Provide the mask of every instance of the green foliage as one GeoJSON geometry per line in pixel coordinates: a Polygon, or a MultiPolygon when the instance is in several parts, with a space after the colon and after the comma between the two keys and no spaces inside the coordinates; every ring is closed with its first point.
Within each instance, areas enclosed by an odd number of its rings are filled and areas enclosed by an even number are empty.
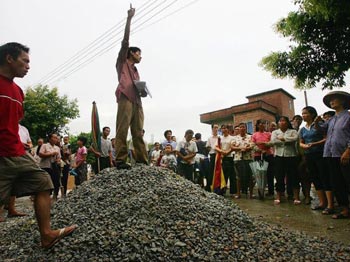
{"type": "Polygon", "coordinates": [[[315,87],[317,83],[322,83],[323,89],[333,89],[333,87],[343,87],[345,84],[344,77],[350,66],[350,1],[346,0],[296,0],[295,3],[299,5],[299,11],[289,13],[287,17],[280,20],[275,27],[276,31],[285,37],[289,38],[294,44],[290,46],[290,50],[286,52],[273,52],[262,59],[261,64],[265,70],[270,71],[273,76],[283,78],[290,77],[294,79],[296,88],[310,88],[315,87]]]}
{"type": "Polygon", "coordinates": [[[68,121],[79,117],[79,111],[77,101],[77,99],[69,100],[67,96],[59,96],[57,88],[48,89],[49,87],[40,85],[33,88],[27,88],[25,92],[25,97],[24,106],[25,116],[21,123],[26,127],[27,127],[31,135],[33,141],[36,141],[39,137],[45,138],[50,133],[54,133],[63,134],[67,130],[66,125],[70,122],[68,121]]]}

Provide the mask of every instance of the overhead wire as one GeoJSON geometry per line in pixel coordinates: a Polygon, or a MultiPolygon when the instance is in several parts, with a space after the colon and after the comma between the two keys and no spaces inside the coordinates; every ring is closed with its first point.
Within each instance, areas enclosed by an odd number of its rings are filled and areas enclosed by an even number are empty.
{"type": "MultiPolygon", "coordinates": [[[[90,57],[78,64],[69,71],[66,73],[60,75],[60,76],[52,78],[51,81],[54,82],[58,82],[69,77],[69,76],[78,71],[93,61],[97,57],[102,55],[112,49],[122,40],[123,36],[121,36],[116,40],[111,43],[103,49],[99,51],[90,57]]],[[[172,1],[172,2],[156,12],[156,13],[149,17],[144,21],[142,21],[140,25],[135,26],[135,29],[141,26],[147,22],[152,18],[162,12],[166,9],[170,7],[178,1],[179,0],[177,0],[172,1]]],[[[138,19],[139,20],[148,15],[151,12],[148,12],[146,16],[146,14],[138,19]]],[[[91,54],[87,54],[83,58],[87,57],[91,54]]],[[[155,10],[157,8],[153,8],[151,11],[155,10]]],[[[135,22],[133,23],[136,23],[136,19],[135,22]]],[[[123,28],[122,33],[124,30],[123,28]]],[[[80,61],[82,60],[81,58],[80,61]]],[[[75,62],[74,65],[76,64],[75,62]]]]}
{"type": "MultiPolygon", "coordinates": [[[[108,36],[110,40],[111,37],[110,33],[123,27],[125,19],[126,18],[122,18],[117,24],[113,26],[102,34],[89,44],[82,49],[76,53],[62,64],[57,67],[42,78],[37,82],[39,83],[46,82],[50,80],[54,76],[67,69],[67,65],[69,68],[69,64],[73,64],[77,62],[76,58],[80,58],[83,53],[91,52],[93,48],[99,45],[101,45],[101,40],[105,40],[108,36]]],[[[157,2],[159,0],[149,0],[149,1],[145,3],[138,8],[138,12],[137,15],[139,16],[146,10],[151,6],[157,2]]],[[[102,42],[102,46],[103,44],[105,42],[102,42]]]]}
{"type": "Polygon", "coordinates": [[[158,23],[163,20],[164,20],[169,17],[177,13],[190,6],[199,1],[200,0],[194,0],[185,5],[166,15],[160,18],[152,23],[149,24],[137,30],[132,32],[132,34],[138,33],[139,32],[149,27],[158,23]]]}
{"type": "MultiPolygon", "coordinates": [[[[100,56],[104,54],[113,48],[114,48],[117,43],[119,43],[122,38],[123,37],[119,37],[116,41],[114,41],[104,48],[96,53],[85,61],[83,61],[67,72],[62,73],[57,75],[54,75],[46,80],[57,82],[67,78],[87,65],[92,62],[95,58],[100,56]]],[[[177,13],[193,4],[200,0],[194,0],[181,7],[170,13],[143,27],[142,26],[155,17],[169,8],[179,0],[174,0],[169,4],[162,8],[142,22],[134,27],[130,34],[134,34],[147,28],[177,13]],[[138,30],[136,29],[141,28],[138,30]]],[[[147,12],[148,13],[137,19],[140,20],[151,13],[151,12],[157,8],[153,8],[152,10],[147,12]]],[[[71,64],[69,68],[70,68],[77,63],[73,63],[75,64],[71,64]]],[[[101,47],[108,42],[106,42],[99,46],[101,47]]],[[[84,56],[85,59],[90,53],[84,56]]],[[[98,41],[96,39],[94,42],[98,41]]],[[[145,7],[144,11],[147,8],[145,7]]],[[[136,21],[132,24],[136,23],[136,21]]],[[[78,60],[81,61],[82,59],[78,60]]]]}

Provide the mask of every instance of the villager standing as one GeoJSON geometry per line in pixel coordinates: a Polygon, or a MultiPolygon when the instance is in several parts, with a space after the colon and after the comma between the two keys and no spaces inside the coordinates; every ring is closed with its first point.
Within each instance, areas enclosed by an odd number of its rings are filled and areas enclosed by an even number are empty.
{"type": "MultiPolygon", "coordinates": [[[[37,219],[41,240],[41,246],[46,249],[50,248],[66,236],[71,234],[77,227],[76,225],[71,226],[57,230],[52,230],[50,223],[50,197],[49,193],[53,188],[50,177],[46,172],[39,168],[33,158],[26,153],[19,137],[18,131],[18,124],[24,115],[23,106],[24,95],[22,89],[12,80],[16,77],[24,77],[27,73],[29,69],[29,48],[17,43],[8,43],[0,47],[0,151],[0,214],[1,216],[3,204],[7,203],[11,194],[18,196],[35,195],[34,202],[35,215],[37,219]]],[[[3,220],[0,216],[0,221],[3,220]]]]}
{"type": "Polygon", "coordinates": [[[135,162],[147,164],[148,162],[148,158],[141,132],[143,130],[144,120],[144,115],[142,106],[141,97],[135,86],[134,81],[138,81],[140,79],[138,71],[134,65],[141,62],[141,50],[137,47],[129,47],[129,40],[131,20],[135,13],[135,9],[131,7],[128,11],[128,13],[122,46],[119,52],[116,64],[116,68],[118,75],[119,84],[117,88],[116,93],[118,108],[117,116],[115,145],[116,149],[116,164],[118,169],[126,169],[131,167],[126,163],[128,155],[127,138],[129,126],[130,128],[135,151],[135,162]]]}
{"type": "Polygon", "coordinates": [[[101,152],[97,151],[92,146],[88,149],[90,150],[94,153],[96,158],[96,162],[99,161],[99,171],[98,169],[98,165],[96,165],[95,174],[99,173],[101,171],[106,168],[112,167],[114,166],[113,161],[113,154],[112,156],[113,149],[112,142],[108,137],[110,133],[110,128],[106,126],[102,128],[101,145],[101,152]]]}
{"type": "Polygon", "coordinates": [[[274,145],[275,162],[275,169],[274,169],[276,181],[276,197],[274,201],[275,204],[280,204],[282,195],[285,191],[285,178],[289,179],[291,183],[293,189],[294,197],[294,204],[298,206],[301,202],[299,198],[299,185],[296,168],[297,164],[297,160],[296,143],[298,139],[298,134],[296,130],[292,128],[291,124],[287,116],[281,116],[278,123],[279,129],[272,132],[271,139],[271,144],[274,145]]]}
{"type": "Polygon", "coordinates": [[[350,109],[350,94],[342,91],[334,91],[327,94],[323,99],[324,104],[336,111],[335,115],[323,124],[319,123],[322,119],[319,115],[315,120],[315,127],[327,132],[326,140],[324,148],[323,156],[326,160],[330,174],[334,194],[339,205],[342,209],[341,212],[332,216],[333,219],[350,218],[349,205],[349,197],[348,197],[350,185],[350,126],[350,115],[348,110],[350,109]]]}
{"type": "Polygon", "coordinates": [[[61,159],[60,147],[57,146],[58,137],[57,134],[49,134],[48,137],[48,142],[42,145],[39,152],[39,157],[40,155],[41,159],[39,166],[44,170],[50,174],[51,179],[54,186],[54,191],[53,200],[56,201],[57,199],[60,187],[60,166],[59,166],[61,159]]]}

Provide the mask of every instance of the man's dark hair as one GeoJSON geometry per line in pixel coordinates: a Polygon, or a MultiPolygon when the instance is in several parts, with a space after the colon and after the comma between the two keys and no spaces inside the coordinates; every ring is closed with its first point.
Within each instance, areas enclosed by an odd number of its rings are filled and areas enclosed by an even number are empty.
{"type": "Polygon", "coordinates": [[[335,111],[328,111],[324,113],[323,112],[323,117],[325,117],[327,115],[331,117],[333,117],[335,115],[335,111]]]}
{"type": "Polygon", "coordinates": [[[51,139],[53,135],[58,135],[55,133],[52,133],[48,134],[48,140],[50,140],[51,139]]]}
{"type": "Polygon", "coordinates": [[[13,42],[9,42],[11,43],[7,43],[1,46],[0,47],[0,65],[4,65],[6,61],[6,56],[9,55],[15,60],[16,60],[21,53],[22,51],[26,53],[30,52],[29,51],[29,48],[19,43],[13,42]]]}
{"type": "Polygon", "coordinates": [[[105,131],[105,129],[110,129],[110,127],[106,126],[104,127],[103,127],[102,131],[105,131]]]}
{"type": "Polygon", "coordinates": [[[128,51],[127,58],[130,58],[131,54],[131,52],[135,53],[139,51],[140,53],[141,51],[141,49],[137,47],[129,47],[128,51]]]}
{"type": "Polygon", "coordinates": [[[83,136],[79,136],[77,140],[82,142],[84,146],[85,146],[85,145],[87,142],[87,138],[83,136]]]}
{"type": "Polygon", "coordinates": [[[196,141],[197,140],[201,139],[201,133],[196,133],[195,136],[196,141]]]}
{"type": "Polygon", "coordinates": [[[185,135],[185,136],[190,134],[193,135],[194,134],[193,130],[189,129],[190,130],[186,130],[185,135]]]}
{"type": "Polygon", "coordinates": [[[167,138],[167,134],[170,132],[172,135],[172,131],[170,130],[166,130],[164,133],[164,137],[167,138]]]}
{"type": "Polygon", "coordinates": [[[302,116],[300,115],[295,115],[294,117],[293,115],[292,121],[294,121],[296,119],[302,120],[302,116]]]}

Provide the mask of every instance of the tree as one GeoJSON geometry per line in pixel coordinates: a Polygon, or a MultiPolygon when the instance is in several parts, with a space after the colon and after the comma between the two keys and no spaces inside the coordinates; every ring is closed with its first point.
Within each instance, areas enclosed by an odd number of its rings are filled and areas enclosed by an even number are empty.
{"type": "Polygon", "coordinates": [[[273,52],[262,59],[261,64],[265,70],[270,71],[273,76],[283,78],[290,77],[294,79],[296,88],[314,88],[318,82],[322,84],[322,89],[333,89],[333,87],[342,87],[346,84],[344,80],[345,75],[350,67],[350,0],[295,0],[294,3],[299,6],[298,11],[289,13],[287,17],[278,21],[275,27],[276,31],[284,37],[288,37],[295,44],[290,46],[289,52],[273,52]]]}
{"type": "Polygon", "coordinates": [[[34,142],[40,137],[45,138],[50,133],[56,132],[54,133],[62,134],[67,129],[66,126],[69,122],[69,120],[79,117],[79,111],[77,101],[77,99],[72,100],[68,100],[67,95],[59,96],[57,88],[48,89],[48,86],[42,86],[40,85],[33,88],[27,88],[25,92],[24,111],[25,113],[24,118],[21,123],[26,127],[27,127],[34,142]]]}

